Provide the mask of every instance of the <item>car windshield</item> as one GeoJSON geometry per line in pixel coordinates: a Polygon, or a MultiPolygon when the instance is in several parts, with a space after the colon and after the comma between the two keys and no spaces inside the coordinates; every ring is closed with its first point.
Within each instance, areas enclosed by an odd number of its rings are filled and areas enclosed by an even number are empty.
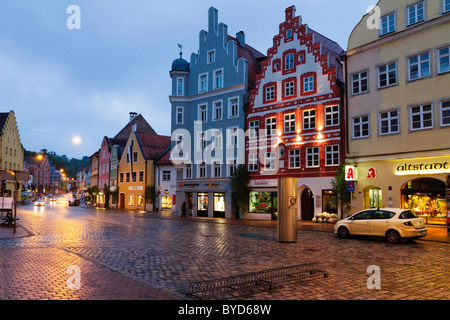
{"type": "Polygon", "coordinates": [[[399,218],[402,219],[408,219],[417,218],[418,216],[413,212],[409,210],[405,210],[407,211],[403,211],[400,215],[399,218]]]}

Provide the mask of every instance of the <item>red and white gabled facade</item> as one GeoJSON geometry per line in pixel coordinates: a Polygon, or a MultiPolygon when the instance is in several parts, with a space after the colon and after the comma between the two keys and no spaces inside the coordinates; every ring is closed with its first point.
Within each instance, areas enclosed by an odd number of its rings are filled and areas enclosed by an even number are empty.
{"type": "Polygon", "coordinates": [[[276,180],[281,177],[298,177],[298,219],[309,220],[312,216],[326,210],[321,204],[323,191],[331,189],[330,182],[343,159],[345,152],[345,119],[339,82],[342,78],[342,65],[339,59],[344,51],[338,44],[310,29],[302,21],[300,16],[295,16],[295,6],[286,9],[285,21],[279,25],[279,34],[273,38],[273,47],[268,50],[266,59],[262,65],[262,73],[256,77],[256,87],[250,94],[246,125],[248,132],[246,143],[246,159],[251,178],[251,186],[255,191],[276,192],[276,180]],[[309,197],[313,196],[314,200],[306,198],[302,193],[308,189],[309,197]],[[306,200],[313,202],[312,208],[306,209],[306,200]]]}

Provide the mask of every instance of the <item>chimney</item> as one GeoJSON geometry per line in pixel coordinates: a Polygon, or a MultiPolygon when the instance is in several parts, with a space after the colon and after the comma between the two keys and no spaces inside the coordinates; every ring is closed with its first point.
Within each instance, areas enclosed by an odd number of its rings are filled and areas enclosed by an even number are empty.
{"type": "Polygon", "coordinates": [[[242,48],[245,48],[245,33],[242,31],[241,31],[236,34],[236,38],[239,44],[242,48]]]}
{"type": "Polygon", "coordinates": [[[129,122],[130,122],[136,118],[138,114],[135,112],[130,112],[129,115],[129,122]]]}

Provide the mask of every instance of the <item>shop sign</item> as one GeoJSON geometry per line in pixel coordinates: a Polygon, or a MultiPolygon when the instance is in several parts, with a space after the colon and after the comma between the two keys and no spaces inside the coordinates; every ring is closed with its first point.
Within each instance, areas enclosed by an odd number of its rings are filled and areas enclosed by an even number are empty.
{"type": "Polygon", "coordinates": [[[377,177],[377,173],[375,168],[370,168],[368,171],[368,173],[367,178],[370,179],[375,179],[377,177]]]}
{"type": "Polygon", "coordinates": [[[436,162],[434,163],[423,163],[415,164],[407,163],[397,166],[396,171],[396,176],[411,175],[418,175],[433,174],[437,174],[450,173],[450,162],[436,162]]]}
{"type": "Polygon", "coordinates": [[[357,180],[356,173],[356,167],[354,166],[345,166],[345,180],[348,181],[355,181],[357,180]]]}
{"type": "Polygon", "coordinates": [[[129,189],[131,191],[140,191],[144,190],[143,186],[130,186],[129,189]]]}

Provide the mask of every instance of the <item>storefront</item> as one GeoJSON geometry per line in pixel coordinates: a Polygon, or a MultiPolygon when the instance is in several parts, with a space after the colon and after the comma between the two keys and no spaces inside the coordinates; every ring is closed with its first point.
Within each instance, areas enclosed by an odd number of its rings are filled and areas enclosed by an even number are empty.
{"type": "Polygon", "coordinates": [[[447,209],[446,196],[446,182],[447,176],[450,172],[450,156],[437,156],[435,157],[427,157],[404,159],[368,161],[359,160],[354,162],[357,175],[356,188],[352,195],[351,214],[363,209],[378,207],[395,207],[409,209],[424,219],[427,224],[434,225],[445,225],[447,209]]]}
{"type": "Polygon", "coordinates": [[[277,208],[278,202],[277,191],[277,179],[256,179],[250,181],[251,191],[249,195],[249,199],[248,212],[243,215],[242,219],[272,220],[277,220],[277,208]]]}

